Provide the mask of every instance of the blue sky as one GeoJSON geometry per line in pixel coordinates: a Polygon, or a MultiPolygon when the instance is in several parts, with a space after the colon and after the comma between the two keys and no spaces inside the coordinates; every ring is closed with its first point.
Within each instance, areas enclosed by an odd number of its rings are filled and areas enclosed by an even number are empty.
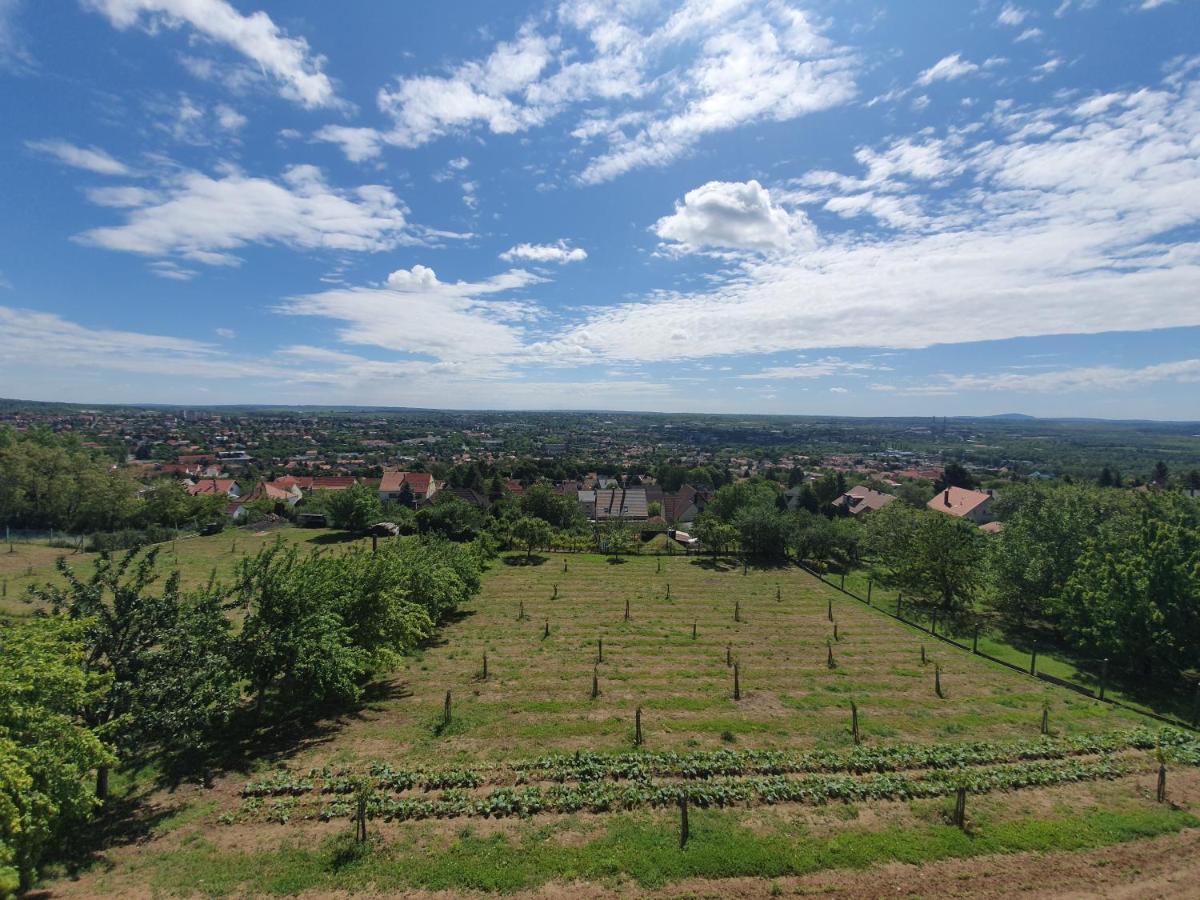
{"type": "Polygon", "coordinates": [[[92,402],[312,403],[481,408],[592,408],[730,412],[958,415],[994,413],[1200,419],[1200,5],[1192,0],[906,3],[571,0],[555,3],[329,3],[316,0],[0,0],[0,396],[92,402]]]}

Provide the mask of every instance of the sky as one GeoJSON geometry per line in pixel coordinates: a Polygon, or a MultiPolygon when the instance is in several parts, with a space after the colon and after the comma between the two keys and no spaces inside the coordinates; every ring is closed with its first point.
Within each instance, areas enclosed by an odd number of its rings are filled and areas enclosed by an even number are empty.
{"type": "Polygon", "coordinates": [[[0,0],[0,397],[81,402],[341,404],[488,409],[585,409],[851,415],[1029,415],[1200,420],[1200,3],[1195,0],[946,0],[772,2],[605,0],[332,3],[306,0],[0,0]]]}

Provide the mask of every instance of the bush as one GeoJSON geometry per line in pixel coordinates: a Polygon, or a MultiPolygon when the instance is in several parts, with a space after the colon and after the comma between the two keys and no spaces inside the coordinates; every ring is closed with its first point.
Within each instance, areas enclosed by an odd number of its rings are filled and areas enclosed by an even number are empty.
{"type": "Polygon", "coordinates": [[[144,529],[124,529],[112,532],[101,532],[92,535],[85,549],[90,552],[126,550],[141,546],[169,541],[176,537],[177,532],[169,527],[152,526],[144,529]]]}

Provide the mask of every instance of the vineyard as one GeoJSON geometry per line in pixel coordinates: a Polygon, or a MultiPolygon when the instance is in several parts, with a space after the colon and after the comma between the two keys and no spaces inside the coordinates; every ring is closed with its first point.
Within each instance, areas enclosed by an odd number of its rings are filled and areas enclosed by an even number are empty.
{"type": "Polygon", "coordinates": [[[494,563],[476,600],[353,713],[321,725],[314,737],[185,797],[176,814],[184,823],[138,848],[137,865],[117,866],[79,889],[113,893],[146,879],[157,892],[230,894],[367,887],[514,890],[572,878],[659,886],[680,878],[803,873],[831,867],[1004,852],[1102,846],[1196,827],[1192,799],[1200,783],[1200,742],[1193,732],[1168,728],[948,647],[790,568],[748,570],[692,558],[556,556],[494,563]],[[373,851],[361,859],[348,844],[360,814],[373,851]],[[1161,761],[1171,802],[1155,804],[1154,781],[1161,761]],[[693,809],[686,849],[679,849],[680,806],[693,809]]]}

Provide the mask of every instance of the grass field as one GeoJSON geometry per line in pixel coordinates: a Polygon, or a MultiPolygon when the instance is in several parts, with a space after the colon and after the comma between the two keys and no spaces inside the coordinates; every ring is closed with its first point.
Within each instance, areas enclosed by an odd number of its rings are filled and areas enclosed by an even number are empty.
{"type": "MultiPolygon", "coordinates": [[[[344,544],[343,535],[327,529],[307,529],[285,527],[271,529],[241,528],[228,530],[218,535],[206,537],[191,536],[159,545],[159,570],[165,575],[178,569],[185,590],[205,585],[214,569],[220,577],[229,577],[240,558],[254,553],[278,539],[308,547],[326,546],[332,543],[344,544]]],[[[62,580],[55,568],[56,559],[62,557],[80,574],[86,577],[97,554],[69,550],[33,543],[14,543],[0,546],[0,615],[30,616],[36,608],[22,599],[30,585],[60,584],[62,580]]]]}
{"type": "MultiPolygon", "coordinates": [[[[697,895],[722,893],[705,878],[751,878],[764,894],[770,879],[798,879],[827,870],[858,870],[892,861],[919,863],[1026,852],[1081,852],[1195,829],[1200,770],[1172,765],[1172,806],[1153,803],[1153,757],[1143,749],[1076,749],[1041,762],[1016,763],[1008,750],[964,764],[976,783],[966,832],[947,824],[949,775],[924,762],[907,762],[893,775],[799,767],[775,778],[679,776],[664,753],[701,754],[724,750],[741,762],[761,750],[797,755],[826,750],[835,759],[910,743],[952,753],[967,741],[1038,745],[1043,708],[1048,708],[1052,742],[1145,726],[1141,717],[1034,680],[943,644],[843,595],[796,568],[743,570],[701,559],[549,554],[526,566],[516,559],[493,562],[480,596],[360,708],[314,729],[307,739],[245,772],[219,776],[212,785],[149,795],[145,841],[108,850],[79,880],[51,883],[55,893],[84,895],[133,893],[231,895],[402,889],[517,891],[556,883],[572,894],[700,885],[697,895]],[[247,782],[373,771],[382,765],[450,780],[396,788],[403,813],[378,807],[368,850],[351,844],[345,806],[316,786],[303,796],[242,797],[247,782]],[[623,774],[591,783],[576,773],[558,777],[521,767],[537,756],[580,751],[658,761],[664,772],[623,774]],[[691,842],[678,849],[678,814],[666,801],[683,783],[698,791],[744,790],[745,797],[726,807],[693,810],[691,842]],[[480,814],[472,803],[528,790],[546,809],[480,814]],[[579,791],[611,794],[602,807],[553,805],[579,791]],[[850,701],[858,705],[863,746],[855,751],[850,726],[850,701]],[[645,743],[633,747],[635,712],[640,706],[645,743]],[[441,720],[447,690],[452,698],[451,722],[441,720]],[[734,700],[734,672],[735,661],[742,699],[734,700]],[[934,691],[938,668],[944,696],[934,691]]],[[[232,565],[231,534],[179,543],[180,563],[199,581],[215,566],[232,565]]],[[[321,546],[322,535],[289,530],[284,537],[321,546]]]]}

